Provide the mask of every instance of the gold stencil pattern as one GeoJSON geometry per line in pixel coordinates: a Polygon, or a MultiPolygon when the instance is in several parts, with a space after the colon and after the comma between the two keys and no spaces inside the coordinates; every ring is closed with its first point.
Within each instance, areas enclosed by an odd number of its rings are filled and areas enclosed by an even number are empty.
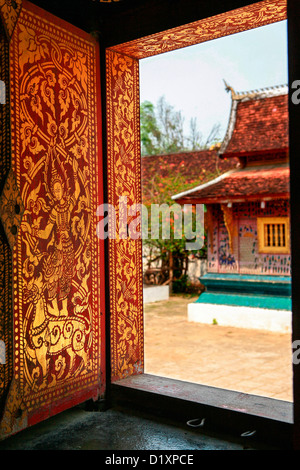
{"type": "Polygon", "coordinates": [[[95,43],[84,32],[81,36],[55,24],[53,17],[41,16],[27,10],[24,5],[11,42],[12,154],[12,164],[24,206],[24,213],[13,255],[14,332],[15,336],[14,373],[25,409],[28,413],[63,399],[76,402],[76,394],[90,390],[87,394],[97,396],[101,371],[100,290],[101,277],[99,271],[100,262],[99,241],[96,236],[96,210],[99,200],[98,163],[96,64],[97,50],[95,43]]]}
{"type": "Polygon", "coordinates": [[[109,168],[108,177],[108,202],[115,207],[116,217],[116,239],[109,239],[110,251],[109,255],[110,275],[111,325],[111,353],[112,379],[121,378],[143,371],[143,338],[142,295],[141,240],[133,240],[129,238],[121,238],[127,236],[118,224],[119,218],[119,196],[127,197],[128,206],[141,202],[141,192],[140,155],[139,140],[135,138],[139,133],[139,89],[138,62],[132,59],[112,52],[107,52],[107,85],[109,101],[107,102],[108,142],[108,164],[109,168]]]}
{"type": "Polygon", "coordinates": [[[10,170],[3,189],[2,193],[0,197],[0,219],[4,227],[6,235],[9,241],[11,247],[12,249],[16,240],[24,209],[23,202],[19,193],[14,174],[12,170],[10,170]]]}
{"type": "Polygon", "coordinates": [[[287,11],[286,0],[266,0],[264,1],[255,3],[248,6],[227,12],[205,19],[171,29],[136,40],[112,47],[111,49],[119,53],[124,54],[136,59],[140,59],[208,41],[250,29],[266,25],[274,22],[283,20],[287,18],[287,11]]]}
{"type": "Polygon", "coordinates": [[[22,6],[22,0],[0,0],[0,15],[2,19],[8,38],[11,38],[15,26],[22,6]]]}
{"type": "MultiPolygon", "coordinates": [[[[4,230],[3,220],[0,220],[0,340],[3,349],[4,347],[5,363],[0,360],[0,403],[1,409],[4,402],[13,373],[13,332],[12,309],[12,268],[12,259],[11,248],[4,230]]],[[[0,105],[0,195],[1,199],[3,195],[3,190],[10,168],[10,158],[11,154],[10,147],[10,112],[9,95],[7,87],[5,89],[5,101],[2,94],[2,102],[0,105]]],[[[0,22],[0,80],[5,84],[9,83],[9,46],[8,39],[4,31],[4,27],[0,22]]]]}

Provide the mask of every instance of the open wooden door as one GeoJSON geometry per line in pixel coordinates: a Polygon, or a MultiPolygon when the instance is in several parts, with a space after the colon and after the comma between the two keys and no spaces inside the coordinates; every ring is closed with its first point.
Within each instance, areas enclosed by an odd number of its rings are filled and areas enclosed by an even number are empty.
{"type": "Polygon", "coordinates": [[[0,1],[2,23],[1,46],[1,79],[6,85],[6,100],[0,104],[2,121],[0,190],[1,198],[0,337],[2,348],[2,360],[0,366],[0,439],[72,406],[92,398],[98,399],[105,391],[104,323],[104,252],[103,241],[97,232],[96,208],[102,203],[102,177],[99,54],[97,42],[88,34],[53,16],[26,1],[18,0],[14,2],[0,1]]]}

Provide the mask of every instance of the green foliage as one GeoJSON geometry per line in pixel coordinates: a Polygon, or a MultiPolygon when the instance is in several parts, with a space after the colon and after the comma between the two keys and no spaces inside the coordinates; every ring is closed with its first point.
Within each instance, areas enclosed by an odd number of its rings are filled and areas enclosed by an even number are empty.
{"type": "Polygon", "coordinates": [[[174,294],[181,293],[186,293],[189,282],[188,284],[188,277],[185,273],[181,278],[177,279],[175,277],[174,281],[173,279],[172,290],[174,294]]]}
{"type": "MultiPolygon", "coordinates": [[[[143,204],[147,207],[148,213],[148,229],[149,235],[148,239],[143,240],[143,244],[146,248],[148,253],[148,267],[150,270],[152,266],[159,261],[163,271],[168,278],[173,292],[186,292],[189,286],[187,272],[190,257],[197,258],[201,258],[206,257],[207,248],[204,237],[204,244],[201,250],[189,251],[186,250],[186,240],[185,236],[186,231],[183,231],[181,238],[177,238],[176,227],[176,219],[183,215],[167,211],[166,219],[162,219],[163,215],[161,215],[160,224],[166,223],[170,229],[170,238],[163,239],[161,235],[157,238],[151,237],[151,210],[153,210],[153,204],[161,205],[166,204],[171,208],[174,202],[171,198],[174,194],[181,192],[189,187],[179,168],[175,171],[167,164],[161,164],[161,174],[153,171],[150,179],[143,184],[143,204]]],[[[162,281],[166,281],[165,276],[161,276],[162,281]]]]}
{"type": "Polygon", "coordinates": [[[140,113],[140,125],[141,139],[142,155],[153,155],[159,153],[160,147],[161,132],[159,129],[156,118],[154,109],[154,105],[148,101],[146,101],[141,104],[140,113]]]}
{"type": "MultiPolygon", "coordinates": [[[[192,119],[190,123],[190,135],[186,137],[183,131],[183,119],[181,113],[177,111],[161,96],[156,107],[149,101],[142,102],[140,111],[141,123],[141,147],[142,155],[156,155],[177,153],[185,151],[198,150],[207,148],[218,141],[219,126],[214,126],[206,141],[203,141],[201,133],[197,129],[196,118],[192,119]]],[[[160,283],[169,283],[173,292],[186,292],[190,289],[187,272],[190,258],[205,258],[207,252],[206,237],[204,233],[204,245],[200,250],[186,251],[186,239],[184,235],[180,238],[176,237],[174,231],[177,214],[169,213],[170,237],[164,239],[160,236],[156,238],[151,237],[151,225],[148,225],[149,237],[142,242],[148,253],[147,265],[149,270],[159,262],[161,268],[160,283]]],[[[159,169],[155,167],[148,169],[149,176],[142,184],[143,204],[148,208],[148,224],[151,218],[151,204],[167,204],[171,207],[174,203],[172,196],[190,188],[191,182],[187,183],[186,177],[181,170],[180,166],[183,162],[176,168],[171,168],[167,161],[161,163],[159,169]]],[[[204,172],[197,180],[198,184],[216,176],[216,174],[208,175],[204,172]]],[[[160,219],[161,225],[164,220],[160,219]]]]}
{"type": "Polygon", "coordinates": [[[190,132],[188,136],[184,133],[184,118],[181,112],[174,109],[174,107],[167,103],[164,96],[159,98],[156,108],[150,101],[145,101],[141,104],[140,113],[141,152],[143,156],[148,155],[168,154],[189,151],[193,151],[208,148],[219,141],[220,124],[214,125],[205,141],[202,135],[197,128],[197,120],[195,117],[190,120],[190,132]]]}

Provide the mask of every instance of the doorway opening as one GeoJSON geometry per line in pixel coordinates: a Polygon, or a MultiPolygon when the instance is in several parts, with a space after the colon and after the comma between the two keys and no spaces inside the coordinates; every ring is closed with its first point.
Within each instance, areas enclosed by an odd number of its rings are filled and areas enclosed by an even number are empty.
{"type": "MultiPolygon", "coordinates": [[[[108,186],[108,202],[116,208],[116,229],[119,234],[118,220],[119,196],[126,195],[128,205],[141,203],[141,172],[139,102],[139,61],[144,58],[248,30],[287,19],[285,0],[275,1],[268,0],[249,5],[239,9],[224,13],[142,38],[108,48],[106,52],[106,97],[107,137],[108,186]]],[[[143,300],[142,239],[119,237],[109,239],[109,261],[111,352],[111,379],[113,384],[127,378],[144,377],[144,333],[143,300]]],[[[292,411],[289,406],[288,415],[292,411]]],[[[144,388],[146,381],[142,380],[144,388]]],[[[185,384],[181,382],[180,388],[185,384]]]]}
{"type": "Polygon", "coordinates": [[[206,223],[203,232],[203,242],[198,250],[184,248],[185,241],[168,238],[151,239],[151,234],[143,243],[144,314],[145,322],[145,373],[285,400],[292,401],[291,325],[290,296],[289,290],[291,257],[288,237],[289,211],[287,147],[288,132],[287,91],[287,52],[286,21],[276,23],[146,59],[140,60],[142,200],[151,214],[151,205],[181,203],[182,210],[187,204],[198,203],[204,206],[206,223]],[[244,165],[245,169],[234,192],[218,179],[244,165]],[[286,183],[286,187],[277,190],[268,181],[275,178],[274,172],[278,171],[277,185],[286,183]],[[280,292],[268,291],[266,284],[270,279],[280,292]],[[263,182],[269,191],[255,187],[263,182]],[[249,142],[254,136],[256,140],[256,148],[249,142]],[[262,134],[270,128],[268,140],[262,134]],[[263,233],[261,228],[265,222],[268,231],[263,233]],[[201,301],[203,290],[208,300],[201,301]],[[213,219],[209,230],[208,217],[213,219]],[[281,281],[286,288],[284,296],[281,281]],[[230,215],[232,227],[227,222],[230,215]],[[266,126],[262,119],[269,119],[266,126]],[[278,137],[285,131],[285,138],[278,137]],[[273,245],[264,248],[264,243],[273,245]]]}

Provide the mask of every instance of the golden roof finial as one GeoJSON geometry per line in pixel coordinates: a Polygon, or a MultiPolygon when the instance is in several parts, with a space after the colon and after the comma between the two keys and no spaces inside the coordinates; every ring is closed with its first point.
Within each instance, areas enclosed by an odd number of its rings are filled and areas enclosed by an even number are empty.
{"type": "Polygon", "coordinates": [[[229,85],[227,83],[225,80],[226,79],[223,79],[225,86],[226,93],[227,92],[231,92],[232,99],[234,99],[237,95],[234,89],[229,85]]]}

